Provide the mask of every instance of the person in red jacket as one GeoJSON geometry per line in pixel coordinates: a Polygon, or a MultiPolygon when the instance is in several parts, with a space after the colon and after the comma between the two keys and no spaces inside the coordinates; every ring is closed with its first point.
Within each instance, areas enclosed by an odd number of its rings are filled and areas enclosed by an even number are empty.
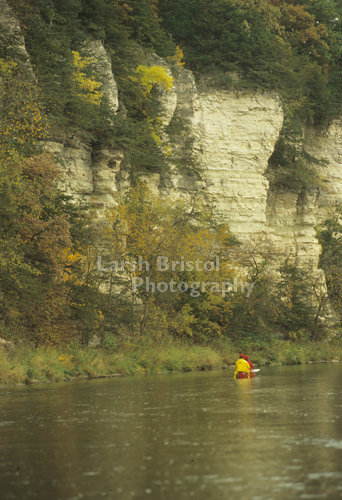
{"type": "Polygon", "coordinates": [[[250,367],[250,369],[253,369],[254,368],[253,364],[250,360],[248,355],[245,355],[244,358],[248,363],[250,367]]]}
{"type": "Polygon", "coordinates": [[[245,355],[244,358],[246,360],[250,367],[250,375],[251,377],[255,376],[255,372],[254,374],[253,369],[254,368],[253,363],[249,360],[249,356],[247,355],[245,355]]]}

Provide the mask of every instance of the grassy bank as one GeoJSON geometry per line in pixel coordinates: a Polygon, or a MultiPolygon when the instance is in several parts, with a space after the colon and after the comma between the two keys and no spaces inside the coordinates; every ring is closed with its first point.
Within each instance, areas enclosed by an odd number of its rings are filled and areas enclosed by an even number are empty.
{"type": "Polygon", "coordinates": [[[286,365],[326,361],[342,361],[342,339],[326,342],[298,343],[279,341],[260,343],[245,342],[237,345],[227,341],[218,342],[214,347],[193,346],[164,343],[157,346],[146,343],[130,343],[110,352],[101,349],[83,348],[73,345],[62,348],[46,346],[35,349],[23,346],[0,350],[0,384],[12,384],[67,380],[117,375],[153,374],[174,371],[185,371],[219,369],[223,366],[233,366],[240,351],[248,354],[254,363],[260,366],[279,364],[286,365]]]}

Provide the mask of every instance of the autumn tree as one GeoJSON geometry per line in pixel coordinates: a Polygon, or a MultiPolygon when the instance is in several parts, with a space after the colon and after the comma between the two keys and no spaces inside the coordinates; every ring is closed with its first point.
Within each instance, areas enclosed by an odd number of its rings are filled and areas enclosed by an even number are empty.
{"type": "Polygon", "coordinates": [[[78,318],[73,318],[70,297],[70,285],[65,278],[70,261],[73,257],[73,247],[79,236],[79,230],[71,226],[79,225],[83,214],[58,188],[61,172],[52,156],[41,151],[41,144],[48,134],[48,122],[39,104],[39,90],[32,79],[33,75],[12,58],[0,59],[0,103],[2,119],[0,124],[0,326],[2,335],[11,334],[16,336],[27,335],[39,342],[50,340],[55,342],[65,341],[77,332],[78,318]]]}
{"type": "Polygon", "coordinates": [[[248,297],[243,295],[235,295],[229,311],[229,325],[226,334],[235,339],[245,338],[257,342],[263,339],[269,341],[277,334],[287,339],[296,340],[311,340],[324,337],[327,333],[324,322],[329,313],[324,276],[320,270],[313,271],[314,266],[311,262],[301,263],[300,267],[289,251],[287,255],[277,242],[266,236],[255,236],[245,240],[237,249],[232,248],[230,255],[235,266],[240,267],[240,273],[245,276],[245,281],[253,284],[253,291],[248,297]]]}
{"type": "Polygon", "coordinates": [[[60,285],[63,275],[63,261],[64,249],[71,246],[70,227],[57,186],[60,172],[51,156],[46,153],[26,159],[14,157],[2,164],[0,189],[1,193],[0,209],[1,215],[1,264],[0,268],[1,316],[3,326],[8,330],[15,327],[18,332],[26,333],[30,331],[33,336],[38,335],[39,330],[44,331],[47,336],[53,331],[54,316],[62,316],[62,303],[65,299],[66,293],[60,285]]]}
{"type": "Polygon", "coordinates": [[[229,308],[229,295],[222,292],[221,283],[232,281],[233,272],[229,266],[228,249],[233,243],[234,239],[226,226],[218,224],[211,210],[203,201],[187,199],[163,199],[149,191],[145,184],[139,184],[118,201],[118,206],[107,213],[106,248],[107,256],[101,258],[101,269],[107,280],[107,289],[113,298],[109,306],[118,317],[121,309],[126,311],[128,328],[138,330],[141,336],[150,331],[156,314],[160,321],[159,330],[191,337],[204,338],[221,334],[220,314],[224,316],[224,310],[229,308]],[[201,305],[205,305],[208,314],[204,314],[201,305]],[[132,328],[132,300],[134,320],[132,328]]]}

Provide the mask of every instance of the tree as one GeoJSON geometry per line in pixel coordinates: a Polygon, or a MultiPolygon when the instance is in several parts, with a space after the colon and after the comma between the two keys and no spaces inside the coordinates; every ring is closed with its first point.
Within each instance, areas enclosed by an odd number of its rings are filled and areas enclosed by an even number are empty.
{"type": "Polygon", "coordinates": [[[342,294],[342,226],[341,222],[342,210],[342,206],[338,205],[335,209],[331,211],[330,216],[320,225],[316,227],[317,238],[322,248],[319,263],[319,267],[324,271],[328,292],[329,300],[335,312],[340,320],[342,319],[342,304],[341,300],[342,294]]]}
{"type": "Polygon", "coordinates": [[[242,281],[253,285],[252,291],[249,295],[235,294],[230,310],[225,335],[236,340],[246,338],[255,341],[265,338],[269,340],[272,335],[279,316],[279,298],[277,294],[277,283],[279,279],[277,269],[277,262],[280,257],[280,249],[267,237],[253,237],[247,239],[240,245],[232,250],[230,255],[234,264],[239,270],[242,281]]]}
{"type": "Polygon", "coordinates": [[[305,150],[303,125],[298,118],[286,118],[284,125],[268,163],[267,175],[271,185],[299,192],[318,187],[324,187],[324,176],[322,171],[327,162],[316,159],[305,150]]]}
{"type": "Polygon", "coordinates": [[[1,199],[0,203],[1,223],[0,228],[1,246],[0,287],[2,297],[1,314],[2,321],[7,329],[17,325],[18,332],[28,330],[33,334],[41,329],[51,332],[52,317],[58,309],[57,304],[66,293],[61,284],[63,272],[63,254],[65,247],[71,247],[70,229],[67,215],[61,204],[57,183],[60,172],[51,156],[46,153],[25,160],[15,157],[3,164],[0,181],[1,199]]]}
{"type": "Polygon", "coordinates": [[[0,105],[3,118],[0,125],[0,322],[1,334],[10,333],[18,336],[27,334],[39,342],[49,339],[55,342],[70,338],[77,329],[79,318],[73,318],[69,299],[70,285],[64,277],[73,255],[73,245],[79,238],[80,221],[84,214],[60,191],[58,184],[61,172],[51,155],[41,152],[40,143],[48,134],[48,122],[39,104],[39,92],[32,78],[32,73],[9,56],[7,59],[0,59],[1,95],[0,105]]]}
{"type": "Polygon", "coordinates": [[[192,327],[186,331],[189,336],[196,335],[197,328],[202,324],[197,333],[199,338],[203,333],[203,323],[216,323],[216,334],[220,332],[218,307],[221,302],[226,308],[230,300],[222,291],[222,283],[232,279],[233,272],[228,265],[227,250],[235,241],[226,226],[218,224],[210,209],[201,200],[181,199],[162,199],[150,192],[144,184],[139,184],[118,200],[118,205],[108,213],[105,232],[106,241],[104,259],[101,255],[101,267],[107,278],[107,290],[111,298],[110,309],[124,320],[125,312],[127,327],[134,331],[137,322],[140,335],[144,335],[148,331],[154,315],[158,309],[170,327],[168,332],[180,333],[173,320],[178,315],[192,316],[192,327]],[[207,310],[211,309],[210,317],[204,317],[201,307],[205,302],[207,310]],[[137,316],[132,320],[132,301],[134,301],[133,312],[137,316]],[[216,292],[217,299],[208,298],[216,292]]]}

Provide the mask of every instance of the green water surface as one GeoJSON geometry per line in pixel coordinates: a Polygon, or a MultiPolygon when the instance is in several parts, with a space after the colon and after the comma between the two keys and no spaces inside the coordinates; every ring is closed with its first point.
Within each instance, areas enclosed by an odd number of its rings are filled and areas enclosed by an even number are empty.
{"type": "Polygon", "coordinates": [[[342,499],[342,364],[325,364],[262,368],[259,376],[249,380],[233,380],[233,370],[99,380],[0,389],[0,499],[76,500],[81,499],[151,499],[180,500],[187,497],[202,500],[233,500],[342,499]]]}

